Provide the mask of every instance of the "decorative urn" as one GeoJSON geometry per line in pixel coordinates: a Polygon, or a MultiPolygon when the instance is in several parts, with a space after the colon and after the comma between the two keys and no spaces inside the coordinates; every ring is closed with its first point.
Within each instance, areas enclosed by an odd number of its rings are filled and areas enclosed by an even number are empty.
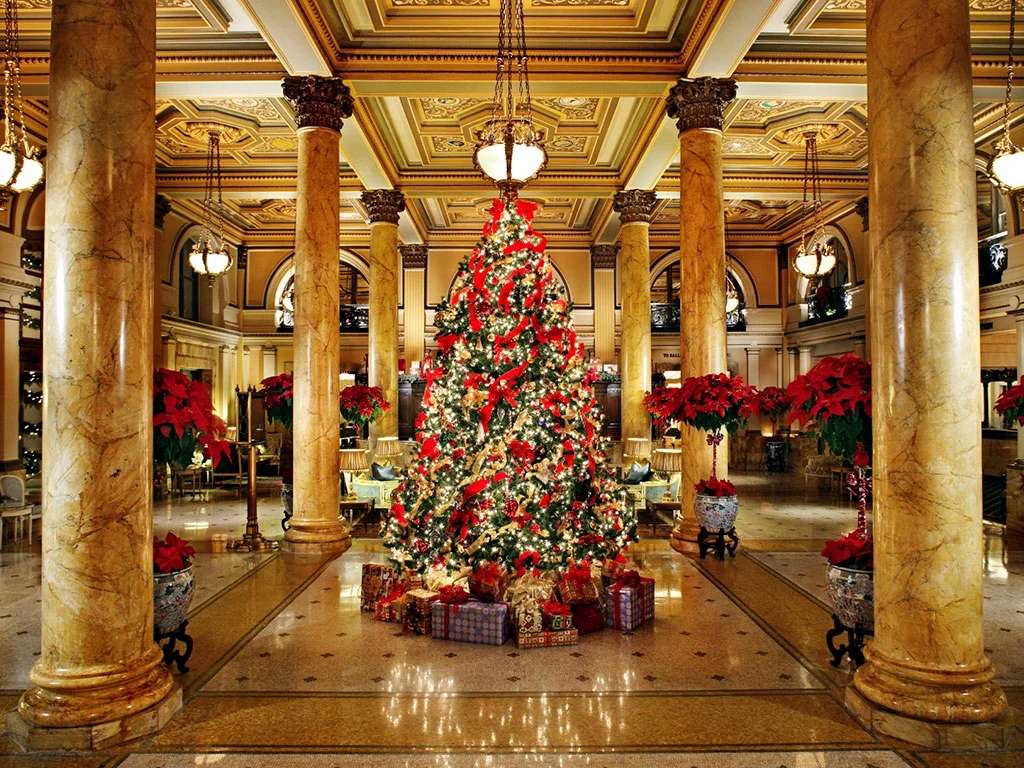
{"type": "Polygon", "coordinates": [[[874,631],[873,571],[846,567],[828,564],[826,574],[826,590],[833,608],[833,612],[846,627],[874,631]]]}
{"type": "Polygon", "coordinates": [[[191,564],[187,568],[167,573],[154,573],[154,625],[158,634],[164,635],[175,631],[185,620],[194,595],[195,586],[193,568],[191,564]]]}
{"type": "Polygon", "coordinates": [[[709,532],[730,531],[734,526],[739,510],[738,495],[722,496],[707,495],[698,493],[694,499],[694,514],[700,525],[709,532]]]}

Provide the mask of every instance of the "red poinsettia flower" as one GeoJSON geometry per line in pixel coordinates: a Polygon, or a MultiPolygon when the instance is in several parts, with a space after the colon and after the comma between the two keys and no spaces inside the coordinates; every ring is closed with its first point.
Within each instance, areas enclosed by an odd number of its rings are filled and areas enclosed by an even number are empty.
{"type": "Polygon", "coordinates": [[[186,541],[178,537],[173,532],[168,532],[164,540],[160,540],[154,537],[153,550],[154,572],[159,573],[169,573],[187,568],[195,551],[186,541]]]}
{"type": "Polygon", "coordinates": [[[995,406],[996,411],[1011,423],[1015,422],[1024,426],[1024,375],[1018,382],[1004,390],[997,400],[995,406]]]}
{"type": "Polygon", "coordinates": [[[657,388],[645,398],[645,405],[658,422],[680,421],[707,432],[735,431],[744,424],[754,410],[755,390],[746,384],[741,377],[720,373],[687,378],[679,388],[657,388]]]}
{"type": "Polygon", "coordinates": [[[859,466],[868,466],[871,449],[871,365],[852,353],[838,357],[828,357],[821,360],[806,374],[797,377],[785,390],[791,408],[790,421],[813,429],[828,446],[833,454],[859,466]]]}
{"type": "Polygon", "coordinates": [[[380,387],[372,387],[357,385],[353,385],[342,390],[339,397],[340,407],[342,416],[348,421],[365,425],[373,422],[380,418],[390,405],[384,396],[383,391],[380,387]]]}
{"type": "Polygon", "coordinates": [[[873,539],[867,531],[854,530],[835,540],[827,540],[821,553],[832,565],[867,570],[871,570],[873,566],[873,539]]]}
{"type": "Polygon", "coordinates": [[[736,486],[727,480],[713,477],[701,481],[695,485],[696,494],[700,495],[718,497],[728,497],[737,495],[736,486]]]}
{"type": "Polygon", "coordinates": [[[179,372],[158,368],[154,373],[153,419],[154,429],[154,460],[159,464],[171,463],[177,466],[189,466],[197,447],[202,447],[204,455],[211,459],[215,466],[227,450],[228,444],[223,438],[226,428],[224,422],[214,414],[208,385],[201,381],[192,381],[179,372]]]}

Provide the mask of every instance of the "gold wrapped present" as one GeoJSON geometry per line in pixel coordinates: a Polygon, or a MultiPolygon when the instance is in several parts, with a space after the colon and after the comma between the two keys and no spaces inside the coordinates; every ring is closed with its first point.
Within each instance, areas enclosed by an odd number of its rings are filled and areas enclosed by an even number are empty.
{"type": "Polygon", "coordinates": [[[389,594],[398,585],[400,581],[395,570],[389,566],[378,563],[365,563],[362,567],[360,601],[360,610],[364,612],[375,612],[378,601],[389,594]]]}
{"type": "Polygon", "coordinates": [[[425,589],[412,589],[405,593],[405,612],[403,625],[406,630],[421,635],[431,635],[432,603],[439,599],[439,594],[425,589]]]}
{"type": "Polygon", "coordinates": [[[578,632],[575,628],[566,630],[531,632],[517,632],[516,637],[517,648],[523,649],[549,647],[567,646],[576,645],[578,641],[578,632]]]}
{"type": "Polygon", "coordinates": [[[525,632],[536,632],[543,630],[543,621],[542,606],[550,600],[555,590],[555,577],[550,574],[533,575],[527,574],[514,580],[507,588],[505,598],[510,605],[513,618],[513,625],[517,630],[525,632]]]}

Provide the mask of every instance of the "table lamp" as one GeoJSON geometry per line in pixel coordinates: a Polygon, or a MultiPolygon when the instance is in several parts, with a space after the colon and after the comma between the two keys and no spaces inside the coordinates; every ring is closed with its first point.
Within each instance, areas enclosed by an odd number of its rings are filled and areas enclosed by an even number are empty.
{"type": "Polygon", "coordinates": [[[654,451],[651,460],[651,466],[653,470],[660,473],[664,473],[669,484],[665,494],[666,498],[671,496],[671,484],[673,475],[682,472],[682,452],[680,449],[668,448],[659,448],[654,451]]]}
{"type": "Polygon", "coordinates": [[[378,463],[387,464],[392,464],[396,459],[396,457],[401,456],[403,452],[403,448],[397,436],[386,436],[377,438],[375,449],[375,458],[379,460],[384,459],[378,463]]]}
{"type": "Polygon", "coordinates": [[[350,501],[356,498],[354,493],[349,490],[345,475],[369,469],[369,460],[368,451],[364,449],[343,449],[339,451],[339,467],[341,472],[342,482],[342,494],[344,500],[350,501]]]}
{"type": "Polygon", "coordinates": [[[651,443],[649,438],[633,437],[627,439],[623,459],[623,464],[627,463],[627,459],[634,461],[648,458],[650,455],[651,443]]]}

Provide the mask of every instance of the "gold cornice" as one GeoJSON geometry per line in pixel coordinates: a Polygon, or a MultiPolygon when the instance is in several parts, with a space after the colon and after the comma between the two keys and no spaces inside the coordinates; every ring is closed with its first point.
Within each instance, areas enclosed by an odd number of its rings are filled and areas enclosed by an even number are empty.
{"type": "Polygon", "coordinates": [[[681,74],[687,72],[695,57],[699,48],[704,45],[723,12],[731,4],[730,0],[704,0],[696,18],[683,45],[680,55],[681,74]]]}
{"type": "MultiPolygon", "coordinates": [[[[156,60],[156,81],[209,80],[218,79],[241,80],[275,80],[283,78],[287,73],[273,52],[240,52],[226,53],[213,50],[200,51],[170,51],[158,52],[156,60]]],[[[21,60],[22,72],[26,83],[47,84],[49,74],[49,52],[24,54],[21,60]]]]}
{"type": "MultiPolygon", "coordinates": [[[[866,52],[827,53],[757,52],[748,54],[740,63],[733,77],[739,81],[755,81],[771,80],[795,82],[805,81],[845,83],[851,82],[866,83],[866,52]]],[[[999,85],[1005,83],[1005,56],[986,54],[973,54],[972,59],[972,76],[975,85],[999,85]]]]}

